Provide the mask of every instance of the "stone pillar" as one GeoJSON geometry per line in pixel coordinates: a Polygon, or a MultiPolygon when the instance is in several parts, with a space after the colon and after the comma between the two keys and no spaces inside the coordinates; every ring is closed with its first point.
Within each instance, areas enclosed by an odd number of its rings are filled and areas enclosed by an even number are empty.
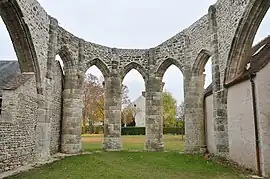
{"type": "Polygon", "coordinates": [[[152,77],[148,77],[150,78],[146,81],[145,104],[145,118],[146,136],[146,140],[145,147],[147,151],[162,151],[164,150],[163,137],[163,111],[162,96],[162,92],[163,84],[160,78],[154,76],[152,77]]]}
{"type": "Polygon", "coordinates": [[[81,143],[82,119],[83,97],[82,81],[84,76],[82,72],[78,72],[78,70],[76,69],[66,69],[65,72],[65,79],[63,95],[63,116],[62,125],[61,148],[61,152],[69,154],[72,154],[81,152],[81,143]]]}
{"type": "Polygon", "coordinates": [[[210,6],[209,11],[210,28],[212,32],[211,38],[211,42],[212,64],[212,74],[213,83],[212,81],[213,87],[213,104],[214,132],[216,151],[216,155],[218,155],[224,157],[228,157],[229,152],[228,131],[227,107],[227,90],[221,85],[219,56],[218,37],[217,30],[216,13],[216,9],[214,6],[210,6]]]}
{"type": "Polygon", "coordinates": [[[38,94],[37,97],[38,104],[37,115],[37,120],[38,118],[36,129],[36,157],[37,161],[45,161],[49,159],[50,157],[50,137],[51,131],[50,116],[48,113],[49,104],[44,95],[38,94]]]}
{"type": "Polygon", "coordinates": [[[185,88],[185,140],[185,144],[184,149],[186,153],[199,153],[204,152],[205,148],[204,119],[203,100],[204,90],[203,86],[204,84],[204,77],[203,75],[199,76],[186,75],[185,82],[184,80],[185,88]]]}
{"type": "Polygon", "coordinates": [[[104,118],[104,141],[103,146],[104,150],[109,151],[120,151],[122,146],[121,141],[121,89],[122,87],[121,82],[121,78],[118,74],[114,74],[105,79],[105,97],[104,101],[105,105],[104,118]]]}
{"type": "Polygon", "coordinates": [[[58,22],[55,18],[51,17],[50,18],[49,35],[48,51],[47,56],[47,70],[46,77],[50,79],[52,79],[52,63],[55,59],[56,54],[57,38],[58,35],[57,30],[58,26],[58,22]]]}

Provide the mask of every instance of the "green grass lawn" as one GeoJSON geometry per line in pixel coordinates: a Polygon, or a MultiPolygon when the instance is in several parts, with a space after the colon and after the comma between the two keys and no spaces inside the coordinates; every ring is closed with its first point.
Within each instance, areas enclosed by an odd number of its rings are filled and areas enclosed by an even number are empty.
{"type": "Polygon", "coordinates": [[[194,155],[180,154],[179,151],[183,151],[184,141],[181,136],[173,135],[164,135],[164,144],[166,152],[143,152],[145,140],[145,136],[122,136],[123,151],[119,152],[105,152],[101,150],[102,148],[103,135],[82,135],[82,142],[84,151],[101,151],[91,153],[93,154],[70,157],[64,159],[27,172],[11,177],[9,179],[91,179],[143,179],[205,179],[233,179],[242,178],[240,173],[227,166],[223,166],[210,161],[205,160],[202,156],[194,155]],[[128,150],[139,150],[142,152],[128,152],[128,150]]]}
{"type": "MultiPolygon", "coordinates": [[[[139,136],[133,135],[135,136],[123,136],[121,137],[122,143],[122,149],[126,151],[129,150],[144,150],[145,139],[145,135],[137,135],[139,136]]],[[[82,141],[83,149],[86,151],[90,151],[99,150],[102,148],[103,136],[102,134],[95,134],[93,135],[83,135],[82,137],[82,141]]],[[[184,140],[183,140],[181,135],[164,135],[164,146],[166,151],[183,151],[184,147],[184,140]]]]}
{"type": "Polygon", "coordinates": [[[220,165],[210,161],[206,161],[202,156],[180,154],[176,152],[156,152],[158,153],[150,152],[100,152],[98,153],[94,152],[93,154],[70,157],[64,159],[53,163],[9,178],[10,179],[104,179],[179,179],[237,179],[243,178],[240,173],[229,167],[220,165]]]}

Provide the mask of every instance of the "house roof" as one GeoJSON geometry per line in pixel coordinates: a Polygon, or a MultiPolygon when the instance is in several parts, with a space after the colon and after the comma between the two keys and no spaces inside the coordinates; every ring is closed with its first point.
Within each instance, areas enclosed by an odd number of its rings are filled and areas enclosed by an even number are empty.
{"type": "Polygon", "coordinates": [[[31,73],[21,73],[20,67],[18,61],[4,61],[0,60],[0,95],[1,97],[2,93],[1,91],[4,89],[15,89],[17,88],[26,82],[29,78],[33,76],[33,74],[31,73]]]}
{"type": "MultiPolygon", "coordinates": [[[[258,72],[262,69],[269,63],[270,59],[270,36],[268,36],[260,42],[254,46],[253,45],[252,51],[253,55],[250,58],[247,63],[247,65],[249,64],[250,66],[242,75],[235,79],[233,81],[226,85],[226,87],[233,86],[231,85],[237,84],[241,82],[249,79],[250,74],[254,74],[258,72]]],[[[212,94],[213,86],[212,82],[205,90],[205,96],[208,96],[212,94]]]]}

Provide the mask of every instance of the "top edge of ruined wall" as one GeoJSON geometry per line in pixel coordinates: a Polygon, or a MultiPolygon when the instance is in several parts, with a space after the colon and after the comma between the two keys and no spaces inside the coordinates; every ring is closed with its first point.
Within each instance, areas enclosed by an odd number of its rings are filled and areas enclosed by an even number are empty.
{"type": "Polygon", "coordinates": [[[62,36],[63,35],[67,36],[77,41],[81,40],[85,41],[85,46],[91,46],[99,49],[103,49],[105,51],[110,52],[114,49],[116,49],[118,53],[125,53],[129,52],[134,53],[134,52],[143,54],[144,53],[145,53],[149,50],[147,49],[130,49],[120,48],[110,47],[103,45],[87,41],[84,39],[77,36],[60,26],[59,25],[59,30],[62,36]]]}
{"type": "Polygon", "coordinates": [[[192,31],[190,30],[197,28],[195,27],[200,27],[201,24],[206,22],[207,21],[208,23],[208,14],[206,14],[200,18],[189,26],[185,28],[180,32],[170,38],[162,43],[155,47],[153,48],[158,48],[165,45],[170,42],[181,38],[186,39],[188,34],[187,32],[192,31]]]}
{"type": "MultiPolygon", "coordinates": [[[[152,49],[158,48],[165,45],[170,42],[183,37],[185,40],[186,36],[186,32],[197,27],[200,27],[200,24],[204,23],[207,21],[208,23],[208,14],[206,14],[204,15],[189,26],[185,28],[181,31],[170,38],[166,40],[158,45],[150,48],[144,49],[146,48],[139,49],[141,48],[124,48],[110,47],[96,43],[85,40],[82,38],[75,35],[64,28],[65,27],[59,26],[59,28],[60,32],[69,36],[75,39],[81,39],[85,41],[86,45],[94,46],[94,47],[110,51],[113,49],[115,49],[121,53],[131,52],[135,52],[144,53],[152,49]]],[[[215,7],[218,3],[219,4],[220,0],[219,0],[214,4],[213,4],[215,7]]],[[[51,17],[53,17],[49,15],[50,14],[47,14],[51,17]]],[[[54,16],[53,18],[55,18],[54,16]]]]}

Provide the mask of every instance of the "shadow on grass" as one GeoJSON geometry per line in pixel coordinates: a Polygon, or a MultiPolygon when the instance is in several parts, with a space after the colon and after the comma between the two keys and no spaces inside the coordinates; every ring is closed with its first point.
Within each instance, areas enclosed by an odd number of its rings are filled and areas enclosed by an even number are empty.
{"type": "Polygon", "coordinates": [[[221,165],[211,161],[205,161],[201,155],[193,155],[181,154],[174,152],[161,153],[151,152],[95,152],[90,155],[83,155],[71,157],[68,157],[64,159],[42,167],[31,170],[9,178],[10,179],[43,179],[47,178],[52,179],[67,179],[87,178],[100,179],[104,178],[117,179],[159,179],[163,178],[174,179],[217,179],[231,179],[244,178],[244,175],[228,166],[221,165]]]}

